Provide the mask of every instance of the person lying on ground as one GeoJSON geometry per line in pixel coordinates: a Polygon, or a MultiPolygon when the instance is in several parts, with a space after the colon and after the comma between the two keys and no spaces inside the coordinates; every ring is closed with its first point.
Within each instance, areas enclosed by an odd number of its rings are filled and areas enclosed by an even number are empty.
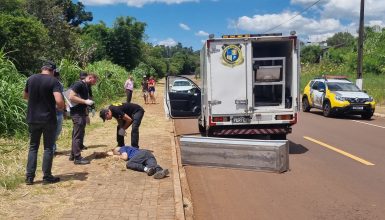
{"type": "Polygon", "coordinates": [[[161,179],[166,177],[169,173],[168,169],[164,169],[158,165],[155,157],[149,150],[144,150],[129,146],[124,146],[120,147],[116,147],[113,151],[113,155],[120,155],[120,158],[127,161],[126,168],[129,169],[141,172],[146,172],[148,176],[153,176],[154,179],[161,179]]]}

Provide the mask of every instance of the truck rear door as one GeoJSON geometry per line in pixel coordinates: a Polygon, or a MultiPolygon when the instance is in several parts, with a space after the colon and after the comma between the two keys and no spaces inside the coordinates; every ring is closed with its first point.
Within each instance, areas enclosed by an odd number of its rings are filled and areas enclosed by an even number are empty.
{"type": "Polygon", "coordinates": [[[210,42],[209,70],[210,74],[209,85],[211,97],[208,98],[211,100],[211,114],[214,115],[245,114],[248,108],[247,89],[247,52],[247,42],[235,39],[233,40],[226,39],[226,41],[219,40],[210,42]]]}

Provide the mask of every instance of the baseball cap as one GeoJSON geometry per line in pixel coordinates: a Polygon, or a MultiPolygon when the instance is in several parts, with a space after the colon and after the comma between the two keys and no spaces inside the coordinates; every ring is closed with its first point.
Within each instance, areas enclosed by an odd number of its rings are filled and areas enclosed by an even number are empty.
{"type": "Polygon", "coordinates": [[[104,109],[100,110],[100,115],[99,115],[101,119],[102,117],[103,122],[105,122],[106,118],[106,114],[108,113],[108,109],[104,109]]]}
{"type": "Polygon", "coordinates": [[[56,64],[52,61],[48,61],[50,60],[46,61],[43,63],[42,69],[45,68],[53,70],[57,69],[56,68],[56,64]]]}
{"type": "Polygon", "coordinates": [[[80,76],[79,74],[80,79],[85,79],[87,76],[88,75],[87,72],[80,72],[80,76]]]}

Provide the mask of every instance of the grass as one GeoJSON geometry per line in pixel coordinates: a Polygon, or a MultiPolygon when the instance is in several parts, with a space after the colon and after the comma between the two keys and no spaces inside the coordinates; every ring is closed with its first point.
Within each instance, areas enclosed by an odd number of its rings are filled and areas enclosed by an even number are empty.
{"type": "MultiPolygon", "coordinates": [[[[0,139],[0,188],[7,190],[12,190],[16,188],[21,184],[24,183],[25,173],[28,151],[28,137],[22,136],[14,139],[4,138],[0,139]]],[[[68,151],[71,149],[71,145],[72,119],[67,119],[63,121],[63,128],[58,140],[57,141],[58,151],[68,151]]],[[[42,140],[39,149],[37,173],[41,170],[41,167],[43,148],[42,140]]],[[[92,123],[86,127],[86,131],[91,131],[104,125],[100,123],[92,123]]],[[[123,100],[123,96],[117,98],[117,100],[123,100]]],[[[111,103],[105,103],[99,106],[105,106],[111,103]]],[[[99,117],[98,110],[94,117],[99,117]]],[[[137,93],[141,92],[138,89],[137,93]]]]}
{"type": "Polygon", "coordinates": [[[26,161],[25,161],[27,153],[27,142],[24,140],[16,140],[0,139],[0,186],[8,190],[11,190],[15,188],[24,181],[24,177],[26,161]]]}

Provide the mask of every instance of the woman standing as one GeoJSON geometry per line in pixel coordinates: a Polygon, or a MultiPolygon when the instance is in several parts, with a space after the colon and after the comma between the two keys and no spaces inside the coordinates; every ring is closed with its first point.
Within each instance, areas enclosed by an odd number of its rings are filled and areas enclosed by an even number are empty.
{"type": "Polygon", "coordinates": [[[155,93],[154,95],[155,91],[155,84],[156,84],[155,80],[153,76],[152,75],[148,81],[148,89],[150,96],[151,102],[152,104],[156,104],[155,93]]]}
{"type": "Polygon", "coordinates": [[[134,82],[132,76],[129,76],[127,80],[126,81],[124,86],[127,97],[127,103],[130,103],[131,102],[134,85],[134,82]]]}

